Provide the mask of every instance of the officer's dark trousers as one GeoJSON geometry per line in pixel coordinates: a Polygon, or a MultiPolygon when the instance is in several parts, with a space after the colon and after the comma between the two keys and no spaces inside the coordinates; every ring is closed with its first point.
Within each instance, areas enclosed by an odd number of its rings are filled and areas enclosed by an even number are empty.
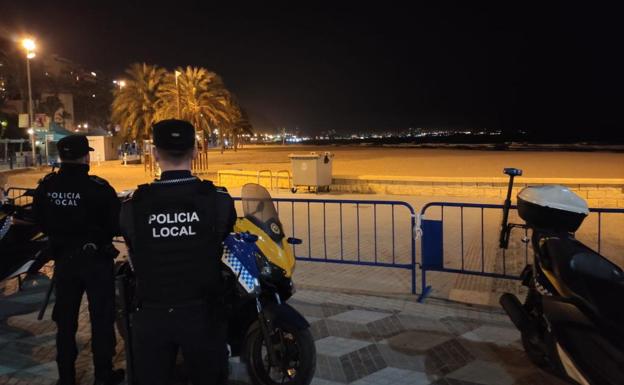
{"type": "Polygon", "coordinates": [[[145,306],[133,315],[133,342],[135,362],[135,372],[139,385],[162,385],[169,384],[175,365],[178,348],[182,353],[185,366],[193,385],[219,385],[227,383],[228,357],[226,343],[226,325],[223,319],[221,310],[216,311],[205,305],[171,308],[145,306]]]}
{"type": "Polygon", "coordinates": [[[80,256],[71,258],[64,258],[58,261],[55,268],[56,290],[56,297],[53,315],[53,319],[57,324],[57,361],[60,379],[62,384],[75,384],[75,361],[77,356],[76,335],[80,305],[85,290],[88,298],[91,328],[93,359],[96,378],[105,379],[109,376],[112,370],[112,358],[114,354],[115,337],[114,332],[114,276],[112,259],[94,257],[88,258],[80,256]]]}

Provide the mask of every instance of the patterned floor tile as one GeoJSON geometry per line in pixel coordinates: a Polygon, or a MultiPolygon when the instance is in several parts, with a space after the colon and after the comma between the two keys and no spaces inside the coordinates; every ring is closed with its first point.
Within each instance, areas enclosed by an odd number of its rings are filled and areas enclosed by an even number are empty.
{"type": "Polygon", "coordinates": [[[488,385],[513,385],[515,381],[514,377],[500,364],[480,360],[476,360],[454,371],[445,377],[472,382],[479,384],[488,385]]]}
{"type": "Polygon", "coordinates": [[[407,330],[406,329],[400,320],[395,314],[390,316],[370,323],[366,325],[368,329],[369,335],[376,341],[378,341],[395,336],[407,330]]]}
{"type": "Polygon", "coordinates": [[[346,312],[345,312],[329,317],[330,320],[333,320],[358,324],[366,324],[386,318],[393,314],[387,313],[376,312],[365,310],[351,310],[346,312]]]}
{"type": "Polygon", "coordinates": [[[425,371],[425,358],[424,354],[406,354],[403,352],[397,351],[386,344],[377,344],[377,347],[387,365],[392,367],[416,371],[425,371]]]}
{"type": "Polygon", "coordinates": [[[301,301],[288,301],[293,307],[307,318],[310,317],[314,317],[323,318],[325,313],[324,312],[322,305],[311,304],[305,303],[301,301]]]}
{"type": "Polygon", "coordinates": [[[348,311],[352,309],[350,308],[352,307],[339,304],[328,303],[325,303],[321,304],[323,312],[323,316],[327,318],[348,311]]]}
{"type": "Polygon", "coordinates": [[[351,383],[351,385],[429,385],[431,382],[425,373],[412,371],[390,367],[388,367],[369,375],[351,383]]]}
{"type": "Polygon", "coordinates": [[[370,342],[363,341],[331,336],[315,342],[317,354],[327,355],[328,356],[339,357],[358,350],[370,345],[370,342]]]}
{"type": "Polygon", "coordinates": [[[424,352],[451,339],[452,335],[446,333],[427,331],[409,330],[398,334],[384,341],[386,343],[395,350],[407,354],[412,354],[424,352]]]}
{"type": "MultiPolygon", "coordinates": [[[[392,384],[475,385],[508,384],[510,378],[515,381],[513,385],[563,384],[547,374],[539,371],[529,363],[507,318],[483,316],[484,312],[467,309],[460,311],[445,304],[423,305],[401,300],[337,293],[329,294],[302,290],[298,294],[301,298],[288,301],[308,319],[317,349],[317,371],[311,385],[355,385],[392,384]],[[504,382],[494,382],[500,377],[504,382]]],[[[30,304],[8,301],[0,296],[0,384],[7,383],[53,385],[56,376],[55,351],[55,324],[49,320],[50,308],[44,321],[36,321],[36,303],[30,304]],[[5,310],[9,318],[3,317],[5,310]]],[[[76,364],[80,383],[93,383],[93,374],[89,315],[85,301],[81,311],[77,341],[80,352],[76,364]]],[[[232,360],[230,385],[244,385],[249,383],[245,366],[237,360],[232,360]]],[[[123,346],[119,344],[114,362],[117,368],[125,365],[123,346]]],[[[184,384],[184,371],[179,369],[175,377],[178,385],[184,384]]],[[[35,293],[24,293],[22,299],[35,293]]]]}
{"type": "Polygon", "coordinates": [[[409,330],[413,330],[432,331],[449,333],[449,329],[442,323],[438,319],[423,317],[416,316],[403,313],[400,313],[396,316],[401,323],[404,329],[409,330]]]}
{"type": "Polygon", "coordinates": [[[469,363],[475,360],[474,356],[456,340],[452,339],[447,341],[428,350],[425,354],[425,371],[428,373],[434,373],[443,376],[465,366],[469,363]]]}
{"type": "Polygon", "coordinates": [[[350,382],[376,372],[386,367],[387,366],[376,345],[368,345],[367,347],[350,353],[339,358],[341,366],[345,375],[345,382],[350,382]]]}
{"type": "Polygon", "coordinates": [[[490,343],[478,342],[459,338],[457,341],[473,355],[474,355],[476,359],[493,362],[502,362],[506,366],[526,367],[527,363],[527,356],[523,349],[513,345],[506,345],[490,343]]]}
{"type": "Polygon", "coordinates": [[[323,319],[318,321],[310,324],[310,331],[315,341],[328,337],[330,335],[329,332],[327,325],[327,320],[323,319]]]}
{"type": "Polygon", "coordinates": [[[362,340],[369,341],[373,342],[373,337],[370,333],[367,325],[358,323],[354,323],[339,321],[330,318],[325,320],[325,324],[326,324],[329,335],[339,337],[362,340]]]}
{"type": "Polygon", "coordinates": [[[483,323],[476,320],[458,317],[444,317],[440,319],[440,323],[444,325],[447,329],[447,330],[456,335],[461,335],[465,333],[469,332],[480,327],[483,323]]]}
{"type": "Polygon", "coordinates": [[[501,345],[508,345],[520,339],[520,332],[516,329],[511,327],[507,328],[484,325],[463,334],[460,336],[465,339],[478,342],[489,342],[501,345]]]}

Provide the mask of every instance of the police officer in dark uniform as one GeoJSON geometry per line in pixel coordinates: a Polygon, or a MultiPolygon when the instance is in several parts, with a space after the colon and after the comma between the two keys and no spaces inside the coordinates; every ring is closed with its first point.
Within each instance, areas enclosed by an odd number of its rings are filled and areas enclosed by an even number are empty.
{"type": "Polygon", "coordinates": [[[191,164],[196,153],[194,128],[189,122],[178,120],[165,120],[153,125],[153,139],[155,147],[155,157],[162,171],[161,178],[150,184],[139,186],[130,199],[121,205],[121,229],[130,250],[130,262],[136,278],[135,296],[137,309],[132,318],[133,343],[136,377],[140,385],[166,385],[170,379],[178,350],[181,350],[192,385],[223,384],[227,383],[227,368],[226,321],[223,306],[224,289],[221,273],[222,240],[232,231],[236,216],[232,199],[225,189],[214,186],[211,182],[198,179],[191,174],[191,164]]]}
{"type": "Polygon", "coordinates": [[[75,338],[78,326],[79,311],[83,295],[87,294],[91,324],[93,357],[96,385],[118,384],[123,381],[124,371],[112,369],[112,359],[115,353],[114,316],[114,283],[113,260],[118,253],[112,244],[112,239],[118,232],[119,201],[113,188],[103,179],[88,174],[91,149],[85,136],[71,135],[59,140],[57,146],[62,165],[57,173],[50,173],[41,180],[34,194],[33,207],[36,220],[48,236],[50,251],[55,261],[54,281],[56,298],[52,318],[57,324],[57,360],[60,385],[72,385],[76,384],[75,363],[78,351],[75,338]]]}

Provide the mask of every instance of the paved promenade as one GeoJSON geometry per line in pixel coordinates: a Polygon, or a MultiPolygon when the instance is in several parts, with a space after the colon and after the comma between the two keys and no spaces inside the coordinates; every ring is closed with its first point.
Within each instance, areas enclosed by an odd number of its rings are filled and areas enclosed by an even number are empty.
{"type": "MultiPolygon", "coordinates": [[[[562,385],[560,381],[531,365],[522,350],[518,333],[502,313],[494,308],[474,307],[433,300],[425,304],[416,303],[411,297],[361,295],[335,291],[304,290],[298,291],[290,303],[306,316],[311,326],[317,349],[317,369],[313,385],[355,384],[359,385],[392,384],[419,385],[532,385],[539,384],[562,385]]],[[[0,384],[51,385],[56,381],[55,352],[55,325],[49,318],[49,310],[44,321],[36,321],[37,310],[48,283],[44,279],[38,287],[16,292],[15,282],[8,282],[0,296],[0,384]]],[[[90,349],[90,333],[86,299],[81,312],[79,332],[77,338],[80,351],[77,363],[79,384],[89,384],[93,382],[90,349]]],[[[249,384],[244,366],[235,359],[231,359],[231,384],[249,384]]],[[[115,361],[118,366],[125,365],[122,345],[118,344],[115,361]]],[[[176,384],[185,384],[184,374],[180,370],[176,375],[176,384]]]]}

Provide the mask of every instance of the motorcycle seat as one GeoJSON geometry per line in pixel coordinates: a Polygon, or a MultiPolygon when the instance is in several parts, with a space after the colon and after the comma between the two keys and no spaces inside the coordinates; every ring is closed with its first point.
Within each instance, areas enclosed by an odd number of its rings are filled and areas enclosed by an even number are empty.
{"type": "Polygon", "coordinates": [[[614,283],[620,283],[624,284],[624,273],[619,267],[607,260],[599,254],[592,252],[583,251],[574,255],[570,261],[570,268],[577,273],[598,279],[608,281],[614,283]]]}

